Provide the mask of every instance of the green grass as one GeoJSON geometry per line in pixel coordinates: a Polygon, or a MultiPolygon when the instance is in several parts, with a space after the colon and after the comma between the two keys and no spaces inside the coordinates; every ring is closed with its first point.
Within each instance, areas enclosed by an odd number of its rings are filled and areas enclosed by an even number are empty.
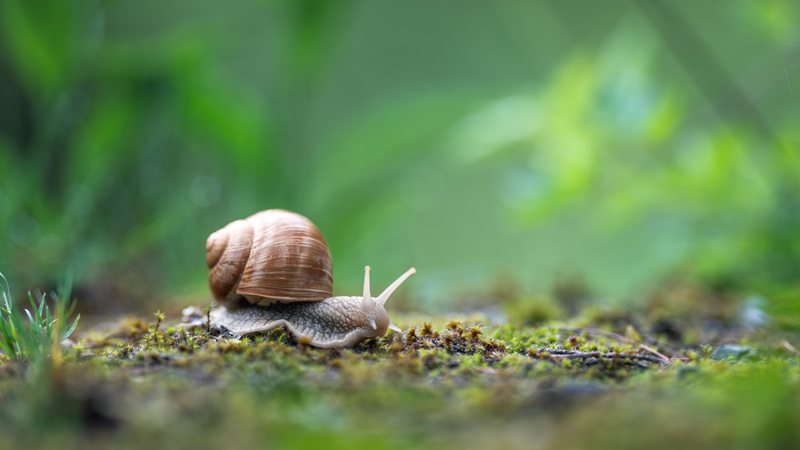
{"type": "Polygon", "coordinates": [[[5,277],[0,273],[3,284],[0,288],[0,294],[2,302],[0,306],[0,349],[4,354],[13,359],[28,359],[37,360],[47,356],[52,348],[58,348],[61,342],[72,334],[77,326],[80,319],[79,314],[69,324],[69,318],[75,309],[75,303],[70,304],[71,281],[67,277],[59,286],[58,292],[51,295],[55,310],[53,313],[47,302],[46,293],[40,293],[38,298],[28,291],[29,308],[20,309],[15,306],[9,283],[5,277]]]}

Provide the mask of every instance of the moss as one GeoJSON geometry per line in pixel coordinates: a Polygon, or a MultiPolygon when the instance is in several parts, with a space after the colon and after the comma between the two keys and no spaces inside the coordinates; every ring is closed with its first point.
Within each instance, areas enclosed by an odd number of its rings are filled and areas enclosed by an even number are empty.
{"type": "MultiPolygon", "coordinates": [[[[62,392],[45,396],[36,404],[28,404],[27,367],[8,360],[0,363],[0,397],[9,405],[2,414],[0,430],[12,440],[27,440],[20,430],[31,430],[41,417],[66,415],[73,425],[47,431],[78,446],[91,436],[80,431],[99,426],[94,422],[114,423],[114,443],[125,448],[160,444],[141,435],[192,443],[196,447],[259,445],[278,440],[291,447],[314,444],[301,438],[314,429],[314,436],[334,441],[340,436],[369,441],[376,448],[433,446],[439,448],[473,448],[485,446],[487,437],[508,433],[525,437],[525,445],[511,441],[506,448],[562,447],[546,436],[568,435],[573,446],[592,445],[571,435],[576,425],[588,436],[603,431],[593,421],[637,433],[645,432],[629,426],[641,419],[626,408],[645,414],[642,405],[658,405],[680,392],[697,396],[689,402],[672,401],[675,410],[691,414],[695,408],[729,408],[724,397],[733,393],[724,383],[746,383],[749,369],[787,389],[785,398],[767,392],[767,398],[781,405],[798,396],[800,373],[797,355],[778,343],[792,336],[737,339],[754,349],[752,357],[735,361],[714,361],[709,358],[719,342],[694,345],[646,333],[653,321],[625,314],[603,313],[595,324],[582,317],[536,327],[515,323],[488,326],[480,317],[434,318],[411,325],[404,332],[362,342],[352,349],[321,350],[291,341],[282,329],[262,336],[231,340],[203,324],[188,326],[155,317],[152,323],[133,318],[85,332],[72,348],[65,350],[64,375],[37,388],[37,392],[62,392]],[[545,424],[553,433],[536,434],[535,430],[545,424]],[[236,436],[219,442],[217,434],[236,436]]],[[[741,401],[759,403],[756,394],[741,401]]],[[[656,424],[639,424],[642,430],[656,424]]],[[[609,444],[621,444],[605,436],[609,444]]]]}

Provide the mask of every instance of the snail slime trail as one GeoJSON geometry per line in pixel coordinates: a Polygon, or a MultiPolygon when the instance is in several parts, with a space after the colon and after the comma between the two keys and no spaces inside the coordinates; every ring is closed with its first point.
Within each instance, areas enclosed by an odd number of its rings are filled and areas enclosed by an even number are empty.
{"type": "Polygon", "coordinates": [[[265,210],[242,220],[234,221],[210,235],[206,243],[210,290],[218,306],[211,313],[211,324],[225,328],[237,336],[266,332],[277,327],[285,327],[295,340],[322,348],[350,347],[367,338],[383,336],[388,329],[400,331],[391,323],[384,305],[389,297],[416,269],[409,269],[388,286],[378,297],[372,297],[370,290],[370,266],[365,267],[363,296],[332,296],[333,279],[330,251],[319,229],[307,218],[296,213],[282,210],[265,210]]]}

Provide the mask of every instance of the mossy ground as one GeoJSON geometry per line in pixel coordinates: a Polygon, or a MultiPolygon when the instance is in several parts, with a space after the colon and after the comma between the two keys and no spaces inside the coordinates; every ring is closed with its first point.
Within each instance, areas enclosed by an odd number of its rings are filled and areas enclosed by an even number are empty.
{"type": "Polygon", "coordinates": [[[460,448],[798,448],[800,436],[800,358],[785,334],[749,331],[733,325],[705,320],[647,319],[631,313],[593,313],[575,318],[536,325],[501,323],[493,325],[480,314],[424,320],[397,320],[406,331],[361,343],[353,349],[321,350],[294,343],[281,331],[255,338],[233,339],[207,326],[200,314],[186,324],[171,320],[126,318],[113,325],[83,332],[73,347],[64,350],[64,362],[39,369],[6,360],[0,367],[0,397],[3,403],[0,443],[15,448],[33,445],[60,448],[112,447],[117,448],[460,448]],[[723,342],[745,345],[725,357],[723,342]]]}

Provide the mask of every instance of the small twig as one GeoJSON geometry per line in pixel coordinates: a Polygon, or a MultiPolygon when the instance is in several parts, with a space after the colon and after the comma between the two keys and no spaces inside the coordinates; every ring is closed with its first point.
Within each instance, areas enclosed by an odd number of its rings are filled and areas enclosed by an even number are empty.
{"type": "Polygon", "coordinates": [[[670,358],[661,353],[649,346],[644,344],[640,344],[639,347],[640,349],[651,353],[662,359],[665,363],[666,362],[670,361],[670,358]]]}
{"type": "Polygon", "coordinates": [[[601,351],[586,352],[563,350],[556,349],[554,350],[543,350],[541,351],[547,355],[542,355],[542,358],[547,359],[582,359],[595,358],[618,359],[628,359],[636,361],[645,361],[662,364],[669,362],[669,359],[665,360],[658,357],[645,355],[631,354],[612,352],[599,352],[601,351]]]}
{"type": "Polygon", "coordinates": [[[669,357],[648,345],[639,343],[635,340],[610,331],[594,328],[561,328],[561,330],[572,332],[585,332],[591,335],[598,335],[610,338],[629,345],[638,345],[639,349],[653,354],[660,358],[665,362],[671,361],[673,359],[683,360],[687,358],[681,357],[669,357]]]}

